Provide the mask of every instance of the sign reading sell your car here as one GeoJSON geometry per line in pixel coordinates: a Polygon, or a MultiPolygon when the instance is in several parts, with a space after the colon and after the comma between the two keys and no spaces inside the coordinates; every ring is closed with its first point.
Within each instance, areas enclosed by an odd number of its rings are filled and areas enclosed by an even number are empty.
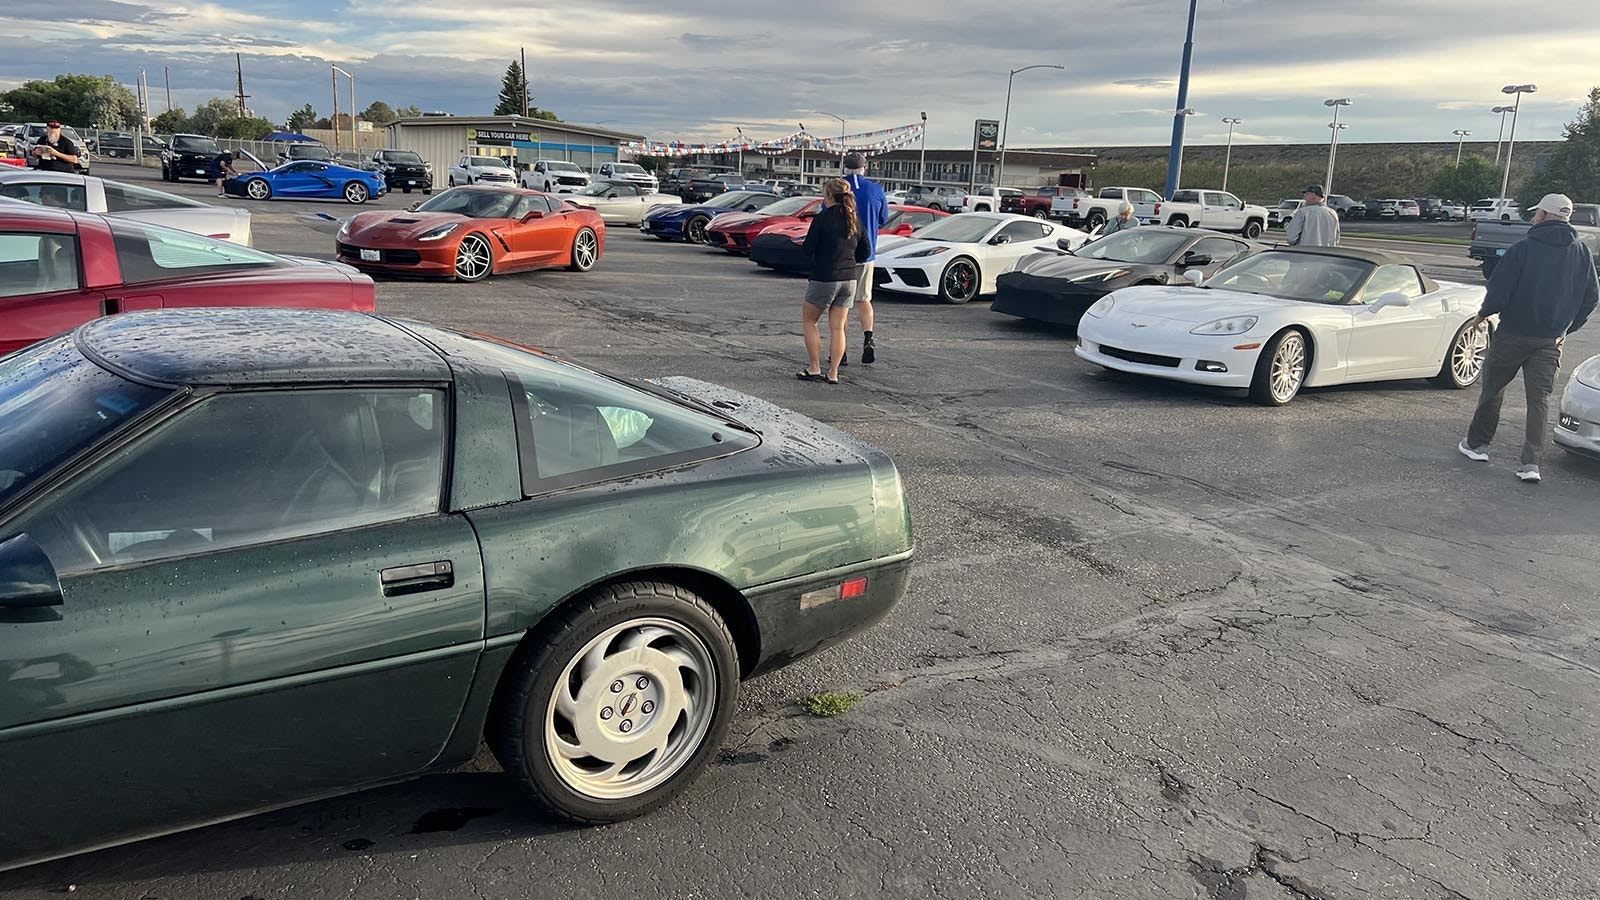
{"type": "Polygon", "coordinates": [[[518,142],[532,142],[537,141],[537,133],[529,132],[483,129],[468,129],[468,138],[470,142],[481,144],[512,144],[518,142]]]}

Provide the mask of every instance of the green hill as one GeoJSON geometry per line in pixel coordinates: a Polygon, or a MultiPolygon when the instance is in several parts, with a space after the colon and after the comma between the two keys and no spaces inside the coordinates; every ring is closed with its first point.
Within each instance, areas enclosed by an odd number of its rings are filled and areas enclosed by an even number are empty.
{"type": "MultiPolygon", "coordinates": [[[[1358,198],[1409,198],[1429,195],[1428,183],[1441,168],[1455,165],[1456,142],[1428,142],[1424,143],[1342,143],[1339,148],[1332,190],[1358,198]]],[[[1282,198],[1298,198],[1305,184],[1324,181],[1328,152],[1327,144],[1264,145],[1234,144],[1227,189],[1248,201],[1275,207],[1282,198]]],[[[1162,189],[1166,182],[1168,147],[1162,146],[1036,148],[1066,152],[1095,154],[1099,159],[1090,173],[1093,186],[1126,185],[1162,189]]],[[[1208,145],[1185,148],[1181,183],[1188,187],[1221,187],[1225,147],[1208,145]]],[[[1510,188],[1513,195],[1539,164],[1540,159],[1561,142],[1549,141],[1517,142],[1510,188]]],[[[1473,142],[1465,145],[1464,155],[1477,155],[1491,163],[1495,156],[1495,143],[1473,142]]],[[[1478,198],[1450,198],[1470,201],[1478,198]]]]}

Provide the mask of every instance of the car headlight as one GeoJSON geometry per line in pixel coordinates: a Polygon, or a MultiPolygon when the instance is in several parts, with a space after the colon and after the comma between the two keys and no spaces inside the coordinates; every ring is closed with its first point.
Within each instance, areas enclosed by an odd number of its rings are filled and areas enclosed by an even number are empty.
{"type": "Polygon", "coordinates": [[[1236,316],[1216,320],[1197,327],[1191,330],[1191,334],[1206,336],[1219,336],[1243,334],[1254,328],[1259,320],[1257,316],[1236,316]]]}
{"type": "Polygon", "coordinates": [[[1090,307],[1086,312],[1087,315],[1098,318],[1105,317],[1113,308],[1115,304],[1115,297],[1109,295],[1102,298],[1090,307]]]}
{"type": "Polygon", "coordinates": [[[459,223],[450,223],[435,228],[419,236],[418,240],[423,241],[434,241],[442,239],[455,231],[459,227],[459,223]]]}
{"type": "Polygon", "coordinates": [[[341,238],[348,236],[353,219],[353,217],[346,219],[342,222],[338,231],[337,236],[341,238]]]}
{"type": "Polygon", "coordinates": [[[902,259],[925,258],[945,253],[950,249],[945,246],[937,245],[925,248],[912,253],[906,254],[900,257],[902,259]]]}
{"type": "Polygon", "coordinates": [[[1114,279],[1126,276],[1130,273],[1125,270],[1113,270],[1108,272],[1091,275],[1074,280],[1079,283],[1107,282],[1114,279]]]}

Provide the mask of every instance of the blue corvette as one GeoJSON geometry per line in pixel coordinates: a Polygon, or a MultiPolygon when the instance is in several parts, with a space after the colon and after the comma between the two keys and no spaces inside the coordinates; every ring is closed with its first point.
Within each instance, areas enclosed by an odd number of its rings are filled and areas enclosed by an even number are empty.
{"type": "Polygon", "coordinates": [[[240,151],[240,155],[255,163],[262,171],[245,174],[223,182],[223,189],[227,194],[255,200],[283,199],[340,199],[353,204],[361,204],[386,192],[387,186],[382,173],[362,170],[316,160],[295,160],[270,169],[248,151],[240,151]]]}
{"type": "Polygon", "coordinates": [[[756,191],[732,191],[717,196],[703,204],[658,207],[647,213],[640,230],[664,240],[682,239],[692,243],[705,243],[707,226],[715,216],[733,212],[754,212],[781,199],[776,194],[756,191]]]}

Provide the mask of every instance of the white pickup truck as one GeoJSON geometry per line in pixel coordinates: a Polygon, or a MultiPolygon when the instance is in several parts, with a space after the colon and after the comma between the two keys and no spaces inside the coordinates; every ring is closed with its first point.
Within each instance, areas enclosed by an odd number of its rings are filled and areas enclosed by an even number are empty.
{"type": "Polygon", "coordinates": [[[1150,215],[1136,208],[1136,214],[1144,223],[1190,227],[1198,227],[1218,231],[1239,233],[1248,239],[1255,239],[1265,230],[1269,212],[1265,207],[1245,203],[1230,193],[1221,190],[1176,190],[1171,201],[1158,202],[1150,215]]]}
{"type": "Polygon", "coordinates": [[[1162,202],[1160,194],[1152,190],[1134,187],[1104,187],[1094,196],[1059,196],[1051,203],[1051,218],[1063,221],[1080,230],[1091,231],[1117,215],[1119,208],[1123,202],[1130,202],[1134,207],[1134,216],[1144,222],[1154,217],[1156,206],[1162,202]]]}

